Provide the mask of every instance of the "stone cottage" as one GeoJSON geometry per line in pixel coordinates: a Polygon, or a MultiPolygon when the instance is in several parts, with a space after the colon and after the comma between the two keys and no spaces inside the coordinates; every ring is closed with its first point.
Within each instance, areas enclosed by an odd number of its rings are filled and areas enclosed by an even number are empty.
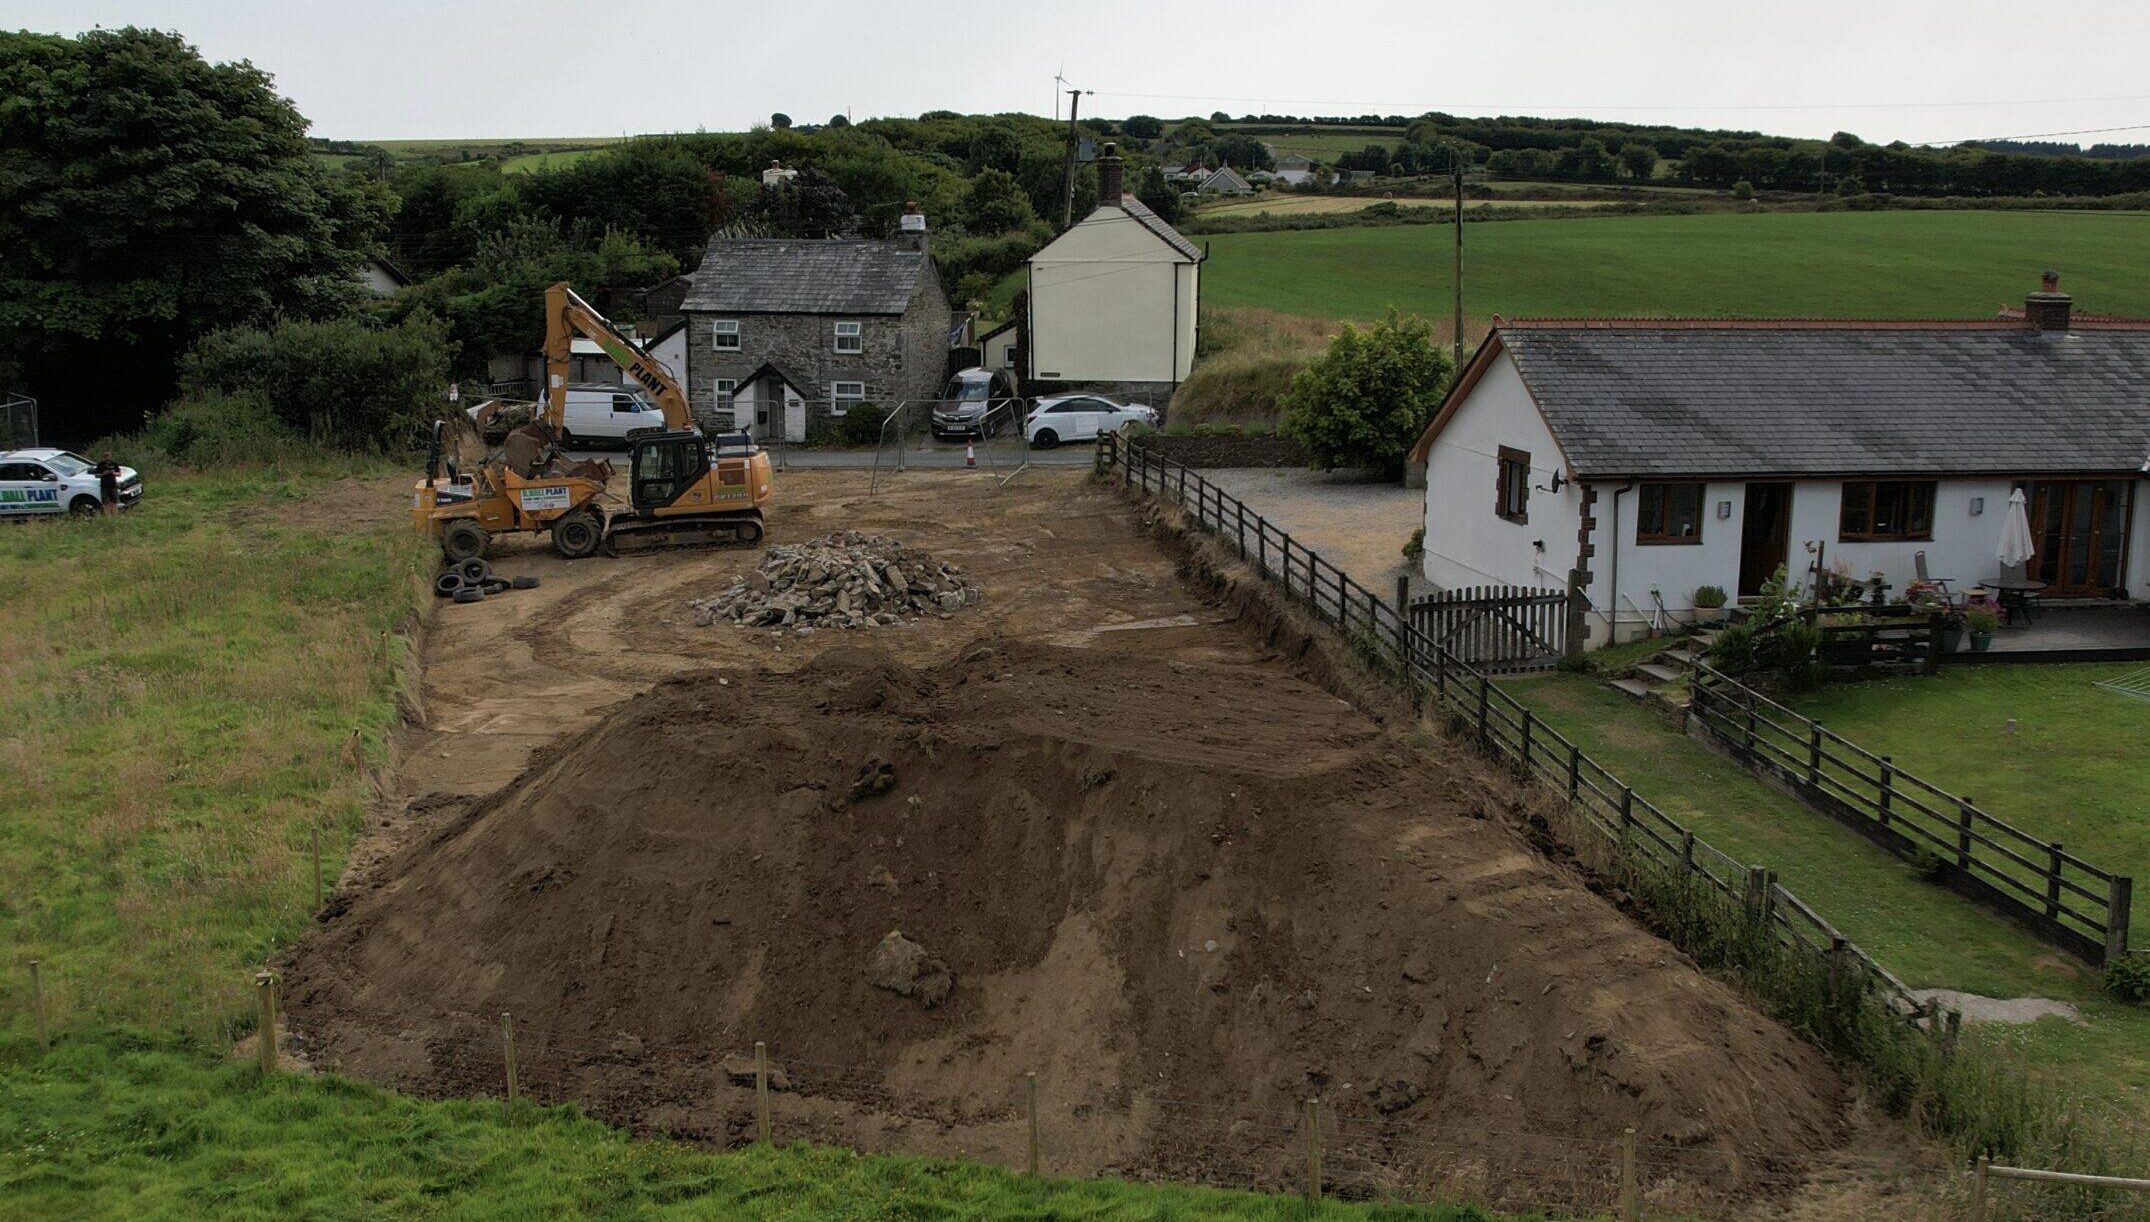
{"type": "Polygon", "coordinates": [[[694,409],[706,428],[747,430],[762,441],[804,441],[809,433],[839,420],[861,402],[889,408],[901,402],[937,398],[944,383],[952,317],[950,303],[928,253],[925,217],[913,208],[904,213],[897,236],[887,240],[716,239],[691,277],[680,308],[687,318],[687,387],[694,409]]]}

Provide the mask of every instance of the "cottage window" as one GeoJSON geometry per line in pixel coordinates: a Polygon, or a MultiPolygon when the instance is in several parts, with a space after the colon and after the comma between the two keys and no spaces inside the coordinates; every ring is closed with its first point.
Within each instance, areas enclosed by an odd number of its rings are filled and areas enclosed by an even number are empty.
{"type": "Polygon", "coordinates": [[[831,383],[831,416],[843,417],[850,409],[865,400],[865,383],[857,381],[840,381],[831,383]]]}
{"type": "Polygon", "coordinates": [[[736,320],[713,320],[712,325],[712,348],[721,351],[736,351],[740,349],[740,323],[736,320]]]}
{"type": "Polygon", "coordinates": [[[1700,544],[1704,485],[1699,482],[1644,483],[1638,490],[1637,544],[1700,544]]]}
{"type": "Polygon", "coordinates": [[[1932,539],[1932,521],[1937,485],[1935,481],[1847,481],[1843,486],[1840,516],[1840,541],[1923,541],[1932,539]]]}
{"type": "Polygon", "coordinates": [[[855,321],[848,322],[840,321],[834,324],[834,350],[838,353],[855,354],[863,352],[862,331],[862,324],[855,321]]]}
{"type": "Polygon", "coordinates": [[[718,412],[729,412],[732,408],[737,387],[737,381],[733,379],[714,379],[713,384],[713,407],[718,412]]]}
{"type": "Polygon", "coordinates": [[[1530,485],[1530,456],[1528,452],[1502,446],[1498,450],[1497,500],[1496,511],[1499,517],[1512,522],[1527,523],[1527,504],[1530,485]]]}

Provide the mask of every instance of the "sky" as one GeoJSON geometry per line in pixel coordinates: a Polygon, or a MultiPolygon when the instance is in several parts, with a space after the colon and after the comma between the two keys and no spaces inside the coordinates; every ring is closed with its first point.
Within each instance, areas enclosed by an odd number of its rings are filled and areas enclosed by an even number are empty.
{"type": "Polygon", "coordinates": [[[96,25],[176,29],[212,60],[246,59],[270,73],[322,136],[342,139],[568,137],[743,128],[781,110],[802,123],[928,111],[1055,113],[1057,73],[1084,90],[1083,114],[1370,113],[1534,114],[1729,128],[1820,138],[1845,129],[1872,141],[1934,142],[2071,132],[2056,139],[2150,141],[2150,4],[2078,0],[1841,0],[1585,3],[1572,0],[1348,0],[942,4],[849,0],[364,0],[0,0],[0,27],[72,34],[96,25]]]}

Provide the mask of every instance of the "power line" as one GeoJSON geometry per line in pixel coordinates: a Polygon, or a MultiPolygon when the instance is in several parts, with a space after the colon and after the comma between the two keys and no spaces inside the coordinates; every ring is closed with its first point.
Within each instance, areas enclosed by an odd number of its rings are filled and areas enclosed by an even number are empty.
{"type": "Polygon", "coordinates": [[[1934,147],[1986,141],[2017,141],[2072,136],[2150,130],[2150,123],[2123,126],[2048,132],[2005,136],[1987,136],[1948,140],[1912,142],[1915,147],[1934,147]]]}
{"type": "Polygon", "coordinates": [[[1722,104],[1687,102],[1672,104],[1534,104],[1455,102],[1433,105],[1326,99],[1302,99],[1246,96],[1167,94],[1097,90],[1096,96],[1204,102],[1239,102],[1260,104],[1366,108],[1395,113],[1482,111],[1540,115],[1560,111],[1575,113],[1602,111],[1807,111],[1917,109],[2076,104],[2150,101],[2150,95],[2123,95],[2062,98],[1992,99],[1977,100],[1820,103],[1722,104]]]}

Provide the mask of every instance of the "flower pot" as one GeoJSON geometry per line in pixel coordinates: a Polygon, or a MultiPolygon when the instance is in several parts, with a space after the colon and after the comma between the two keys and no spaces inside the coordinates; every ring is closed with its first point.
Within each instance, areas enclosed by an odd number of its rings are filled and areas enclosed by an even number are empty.
{"type": "Polygon", "coordinates": [[[1990,650],[1993,634],[1989,632],[1971,631],[1969,635],[1972,652],[1986,652],[1990,650]]]}
{"type": "Polygon", "coordinates": [[[1938,630],[1938,639],[1937,644],[1939,652],[1946,654],[1951,654],[1959,650],[1963,634],[1963,628],[1944,626],[1938,630]]]}

